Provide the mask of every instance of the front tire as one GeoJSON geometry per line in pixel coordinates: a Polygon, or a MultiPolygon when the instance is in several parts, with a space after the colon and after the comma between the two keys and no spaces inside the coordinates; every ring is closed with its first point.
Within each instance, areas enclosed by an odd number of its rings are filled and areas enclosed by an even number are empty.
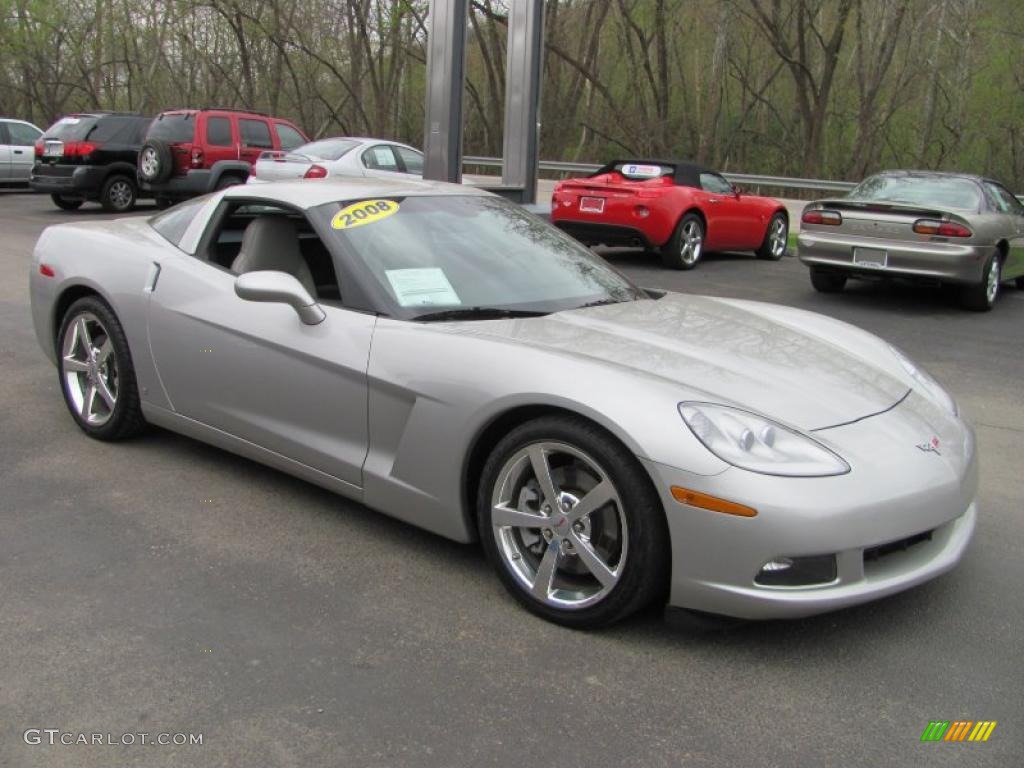
{"type": "Polygon", "coordinates": [[[484,466],[477,502],[479,531],[485,553],[506,589],[528,610],[548,620],[573,628],[596,628],[617,622],[665,595],[669,565],[668,537],[662,504],[641,464],[621,443],[603,429],[577,416],[551,416],[535,419],[516,428],[497,444],[484,466]]]}
{"type": "Polygon", "coordinates": [[[111,212],[124,213],[132,211],[136,205],[138,189],[135,183],[126,176],[111,176],[104,184],[100,198],[100,202],[104,210],[111,212]]]}
{"type": "Polygon", "coordinates": [[[84,204],[84,199],[80,198],[73,198],[57,194],[51,194],[50,196],[53,203],[59,208],[66,211],[73,211],[78,209],[84,204]]]}
{"type": "Polygon", "coordinates": [[[58,367],[61,389],[68,409],[80,428],[90,437],[108,441],[124,439],[139,434],[145,427],[135,375],[126,337],[120,323],[108,305],[97,297],[89,296],[74,302],[64,316],[58,336],[58,367]]]}
{"type": "Polygon", "coordinates": [[[785,254],[788,247],[788,220],[785,214],[778,212],[771,217],[764,240],[756,252],[757,259],[779,261],[785,254]]]}
{"type": "Polygon", "coordinates": [[[703,244],[705,237],[705,229],[703,220],[695,213],[691,212],[683,216],[670,239],[661,249],[661,259],[664,266],[671,269],[682,270],[689,270],[695,268],[703,253],[703,244]]]}
{"type": "Polygon", "coordinates": [[[841,272],[812,267],[810,269],[810,278],[812,285],[818,292],[827,293],[837,293],[842,291],[847,281],[847,276],[841,272]]]}
{"type": "Polygon", "coordinates": [[[961,289],[961,303],[964,308],[974,311],[984,312],[992,309],[998,296],[1001,282],[1001,260],[997,254],[991,257],[987,263],[981,280],[978,284],[966,286],[961,289]]]}

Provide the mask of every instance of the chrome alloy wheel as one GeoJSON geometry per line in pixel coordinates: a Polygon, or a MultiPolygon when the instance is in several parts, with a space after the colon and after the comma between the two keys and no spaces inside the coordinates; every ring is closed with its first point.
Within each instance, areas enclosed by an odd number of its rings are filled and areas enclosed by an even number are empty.
{"type": "Polygon", "coordinates": [[[703,239],[703,233],[699,222],[695,220],[690,220],[685,223],[682,229],[682,236],[680,239],[680,256],[683,263],[687,265],[694,265],[699,259],[701,254],[703,239]]]}
{"type": "Polygon", "coordinates": [[[90,426],[102,426],[110,419],[116,406],[118,390],[118,371],[112,344],[107,331],[97,317],[91,313],[82,312],[67,327],[62,344],[61,369],[69,399],[77,415],[90,426]]]}
{"type": "Polygon", "coordinates": [[[143,177],[147,179],[155,178],[159,170],[159,159],[156,150],[152,147],[147,146],[142,151],[140,158],[139,166],[143,177]]]}
{"type": "Polygon", "coordinates": [[[1001,266],[999,258],[994,258],[988,273],[986,288],[986,296],[987,300],[990,305],[994,303],[997,297],[1001,280],[1001,266]]]}
{"type": "Polygon", "coordinates": [[[786,222],[782,217],[774,219],[769,237],[769,249],[773,258],[780,258],[784,255],[788,245],[787,238],[788,233],[786,222]]]}
{"type": "Polygon", "coordinates": [[[524,447],[509,458],[501,468],[492,495],[491,525],[500,557],[521,587],[541,603],[560,609],[581,609],[601,601],[617,584],[623,572],[628,552],[628,532],[619,494],[608,474],[589,456],[570,445],[554,442],[539,442],[524,447]]]}
{"type": "Polygon", "coordinates": [[[133,192],[129,182],[122,180],[117,180],[110,187],[108,195],[111,204],[117,210],[124,210],[131,204],[133,197],[133,192]]]}

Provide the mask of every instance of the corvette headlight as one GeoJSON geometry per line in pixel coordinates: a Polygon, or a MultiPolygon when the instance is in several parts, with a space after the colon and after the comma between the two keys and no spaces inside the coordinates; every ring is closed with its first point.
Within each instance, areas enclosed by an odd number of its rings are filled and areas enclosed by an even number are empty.
{"type": "Polygon", "coordinates": [[[952,396],[928,373],[916,365],[896,347],[890,345],[890,349],[906,370],[928,397],[955,416],[959,415],[958,405],[952,396]]]}
{"type": "Polygon", "coordinates": [[[812,438],[759,415],[739,409],[715,404],[699,402],[684,402],[679,404],[679,411],[684,421],[700,442],[717,457],[736,467],[765,474],[798,477],[818,477],[844,474],[850,471],[849,465],[836,454],[812,438]]]}

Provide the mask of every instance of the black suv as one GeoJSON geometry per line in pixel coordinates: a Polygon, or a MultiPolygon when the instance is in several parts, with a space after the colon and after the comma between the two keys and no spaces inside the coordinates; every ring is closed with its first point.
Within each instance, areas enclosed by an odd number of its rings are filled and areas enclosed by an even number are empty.
{"type": "Polygon", "coordinates": [[[49,127],[35,145],[36,163],[32,171],[30,186],[35,190],[50,193],[53,203],[65,210],[76,210],[87,200],[98,201],[107,211],[124,212],[132,210],[140,193],[136,176],[136,165],[139,151],[152,118],[120,113],[81,113],[65,116],[49,127]]]}

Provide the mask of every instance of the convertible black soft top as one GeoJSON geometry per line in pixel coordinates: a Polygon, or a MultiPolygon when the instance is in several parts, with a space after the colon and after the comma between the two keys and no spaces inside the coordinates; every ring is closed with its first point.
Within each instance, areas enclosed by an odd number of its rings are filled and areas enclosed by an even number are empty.
{"type": "Polygon", "coordinates": [[[669,159],[634,159],[616,159],[606,164],[592,174],[591,177],[614,172],[616,167],[624,164],[647,165],[655,165],[673,168],[672,176],[676,185],[700,188],[700,173],[717,173],[711,169],[685,161],[669,159]]]}

